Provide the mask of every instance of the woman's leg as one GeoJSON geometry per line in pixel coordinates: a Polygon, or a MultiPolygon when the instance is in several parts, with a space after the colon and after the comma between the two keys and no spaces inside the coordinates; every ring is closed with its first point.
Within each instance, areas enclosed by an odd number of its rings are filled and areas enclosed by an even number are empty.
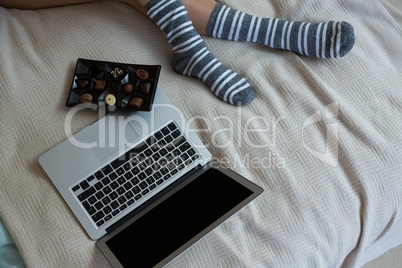
{"type": "Polygon", "coordinates": [[[18,0],[0,0],[0,6],[7,7],[5,8],[27,9],[38,9],[55,7],[69,5],[93,2],[98,1],[96,0],[40,0],[36,1],[18,0]]]}
{"type": "MultiPolygon", "coordinates": [[[[336,58],[341,57],[348,53],[353,47],[355,41],[354,30],[350,23],[339,21],[331,21],[320,23],[310,23],[286,21],[274,18],[263,18],[250,15],[243,12],[232,9],[225,5],[215,2],[215,0],[182,0],[195,29],[199,34],[228,40],[256,42],[270,47],[292,51],[296,53],[312,57],[327,58],[336,58]]],[[[0,6],[12,8],[29,9],[35,9],[74,4],[92,2],[97,0],[41,0],[37,1],[15,0],[0,0],[0,6]]],[[[144,6],[149,0],[119,0],[126,2],[134,7],[147,16],[144,6]]]]}
{"type": "MultiPolygon", "coordinates": [[[[338,58],[343,56],[351,50],[355,41],[354,31],[352,26],[348,23],[343,21],[331,21],[318,23],[295,22],[282,20],[274,18],[265,18],[253,16],[240,11],[235,10],[221,3],[217,4],[214,0],[182,0],[182,1],[195,28],[200,35],[206,35],[211,37],[237,41],[245,41],[259,43],[274,48],[288,50],[303,55],[321,58],[338,58]]],[[[127,0],[133,7],[137,0],[127,0]]],[[[143,5],[149,0],[139,0],[143,5]]],[[[137,9],[141,10],[142,6],[137,3],[137,9]]]]}
{"type": "MultiPolygon", "coordinates": [[[[188,13],[188,15],[193,24],[194,27],[200,35],[206,35],[208,23],[210,18],[210,16],[217,3],[216,1],[212,0],[182,0],[182,4],[183,3],[188,13]]],[[[149,0],[120,0],[127,3],[135,8],[148,17],[150,17],[146,13],[144,6],[149,0]]]]}
{"type": "Polygon", "coordinates": [[[236,105],[244,105],[250,102],[254,99],[254,93],[248,81],[235,72],[222,65],[210,52],[205,45],[204,41],[195,29],[181,0],[139,0],[139,4],[143,5],[149,16],[166,35],[169,43],[173,46],[174,57],[172,63],[173,68],[177,73],[188,76],[199,78],[210,88],[217,97],[226,102],[236,105]]]}

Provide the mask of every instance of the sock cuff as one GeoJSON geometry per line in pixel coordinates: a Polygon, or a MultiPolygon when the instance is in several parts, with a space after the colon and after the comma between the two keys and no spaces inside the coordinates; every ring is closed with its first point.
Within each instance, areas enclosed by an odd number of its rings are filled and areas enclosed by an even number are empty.
{"type": "Polygon", "coordinates": [[[212,12],[211,13],[208,23],[207,27],[206,36],[213,36],[213,31],[218,15],[218,14],[220,11],[225,5],[221,4],[222,3],[217,3],[212,12]]]}

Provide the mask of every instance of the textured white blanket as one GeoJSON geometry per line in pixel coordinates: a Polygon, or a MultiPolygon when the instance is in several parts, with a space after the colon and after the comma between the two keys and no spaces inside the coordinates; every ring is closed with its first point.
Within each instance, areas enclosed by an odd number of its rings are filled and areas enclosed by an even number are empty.
{"type": "MultiPolygon", "coordinates": [[[[201,81],[174,73],[170,66],[172,51],[162,32],[127,4],[104,2],[36,11],[9,10],[0,8],[0,140],[0,215],[15,240],[27,265],[31,267],[108,267],[107,262],[81,227],[38,163],[39,156],[67,138],[64,132],[64,121],[68,110],[65,105],[76,61],[79,57],[100,60],[162,65],[160,85],[189,121],[215,157],[265,189],[264,194],[169,264],[168,267],[337,267],[358,267],[389,249],[402,243],[402,122],[402,29],[402,10],[399,0],[331,0],[243,1],[225,0],[225,4],[255,15],[302,21],[346,20],[355,27],[356,43],[352,51],[342,59],[328,60],[313,59],[257,45],[204,38],[211,52],[225,64],[248,79],[256,92],[256,100],[246,107],[238,108],[218,100],[201,81]]],[[[74,133],[99,119],[95,111],[81,111],[74,119],[74,133]]]]}

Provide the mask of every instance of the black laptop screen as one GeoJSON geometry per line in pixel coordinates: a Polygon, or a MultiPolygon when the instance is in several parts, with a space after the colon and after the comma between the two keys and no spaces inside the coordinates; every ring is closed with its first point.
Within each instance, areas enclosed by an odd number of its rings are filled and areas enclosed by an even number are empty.
{"type": "Polygon", "coordinates": [[[157,264],[166,257],[194,237],[252,194],[253,192],[239,183],[217,170],[211,168],[200,176],[178,191],[119,233],[105,243],[124,267],[151,267],[157,264]]]}

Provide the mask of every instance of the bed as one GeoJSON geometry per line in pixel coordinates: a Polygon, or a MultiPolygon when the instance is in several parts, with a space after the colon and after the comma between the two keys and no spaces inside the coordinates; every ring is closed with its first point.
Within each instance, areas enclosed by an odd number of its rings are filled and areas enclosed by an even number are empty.
{"type": "MultiPolygon", "coordinates": [[[[302,21],[346,20],[355,27],[356,42],[352,51],[343,58],[331,60],[314,59],[253,44],[204,38],[209,49],[223,63],[248,79],[255,91],[256,99],[245,107],[236,107],[218,100],[201,81],[176,74],[170,66],[172,50],[163,33],[150,21],[126,4],[106,1],[34,11],[15,10],[0,8],[0,76],[1,80],[0,133],[1,140],[0,189],[0,216],[17,246],[27,267],[109,267],[108,263],[80,225],[38,163],[38,157],[67,138],[64,129],[65,119],[69,109],[65,104],[77,58],[155,65],[160,64],[162,68],[159,85],[187,119],[215,158],[263,188],[265,193],[170,263],[166,267],[359,267],[402,243],[402,49],[402,6],[399,0],[340,0],[244,1],[224,0],[225,4],[255,15],[302,21]]],[[[96,110],[84,110],[73,117],[73,134],[100,119],[96,110]]]]}

